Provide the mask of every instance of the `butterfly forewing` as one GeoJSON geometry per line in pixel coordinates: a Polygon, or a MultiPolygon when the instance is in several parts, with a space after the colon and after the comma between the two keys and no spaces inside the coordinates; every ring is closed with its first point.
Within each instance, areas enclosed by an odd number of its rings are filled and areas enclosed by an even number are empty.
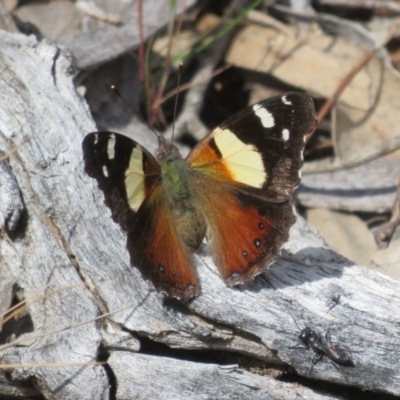
{"type": "Polygon", "coordinates": [[[229,118],[202,140],[188,156],[187,161],[193,169],[219,180],[223,179],[239,186],[246,185],[246,191],[271,202],[281,202],[290,197],[294,189],[300,181],[299,172],[303,162],[302,155],[305,143],[305,135],[315,127],[316,123],[314,104],[312,98],[307,95],[299,93],[287,93],[286,95],[274,97],[247,108],[229,118]]]}
{"type": "Polygon", "coordinates": [[[87,135],[82,143],[85,166],[85,172],[91,177],[96,179],[100,188],[104,193],[106,205],[111,209],[113,218],[127,233],[136,227],[136,213],[148,195],[155,187],[160,177],[160,168],[154,157],[138,144],[126,136],[111,132],[95,132],[87,135]]]}

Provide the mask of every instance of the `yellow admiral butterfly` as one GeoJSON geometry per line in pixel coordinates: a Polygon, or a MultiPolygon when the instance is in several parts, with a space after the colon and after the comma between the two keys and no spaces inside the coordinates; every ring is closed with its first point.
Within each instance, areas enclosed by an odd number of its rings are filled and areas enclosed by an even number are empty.
{"type": "Polygon", "coordinates": [[[114,219],[127,233],[127,247],[133,264],[157,289],[177,298],[187,299],[200,294],[200,282],[190,254],[206,239],[214,261],[222,277],[228,286],[246,281],[265,270],[278,257],[281,247],[288,237],[288,231],[295,221],[291,197],[294,188],[299,184],[305,136],[317,125],[312,97],[299,93],[287,93],[264,101],[249,107],[230,117],[201,140],[184,161],[174,146],[161,140],[157,159],[136,142],[125,136],[111,132],[92,132],[82,141],[86,174],[96,179],[114,219]]]}

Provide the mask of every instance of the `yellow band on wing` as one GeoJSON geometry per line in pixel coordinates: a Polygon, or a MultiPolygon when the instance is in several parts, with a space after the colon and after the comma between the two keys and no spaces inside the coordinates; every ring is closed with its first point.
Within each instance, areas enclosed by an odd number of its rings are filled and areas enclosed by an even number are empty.
{"type": "Polygon", "coordinates": [[[107,144],[107,153],[108,157],[110,160],[114,159],[115,155],[115,151],[116,139],[115,134],[111,133],[107,144]]]}
{"type": "Polygon", "coordinates": [[[243,143],[234,133],[227,129],[217,131],[214,137],[215,142],[222,156],[222,160],[235,181],[261,189],[267,178],[267,174],[263,162],[261,154],[257,150],[255,146],[243,143]]]}
{"type": "Polygon", "coordinates": [[[144,170],[143,172],[143,153],[141,149],[135,146],[132,151],[130,159],[129,166],[125,173],[125,183],[127,195],[128,202],[131,209],[136,212],[144,201],[145,197],[144,170]]]}

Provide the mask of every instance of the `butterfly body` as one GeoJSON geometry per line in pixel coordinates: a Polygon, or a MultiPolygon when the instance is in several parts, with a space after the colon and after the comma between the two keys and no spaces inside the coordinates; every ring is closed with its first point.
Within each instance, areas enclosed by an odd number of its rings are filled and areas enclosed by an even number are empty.
{"type": "Polygon", "coordinates": [[[83,142],[85,169],[88,175],[96,179],[115,220],[127,233],[127,246],[132,262],[158,289],[178,298],[187,299],[200,294],[200,282],[191,256],[206,236],[212,257],[223,279],[229,286],[246,281],[263,271],[277,258],[281,247],[288,237],[288,232],[295,220],[291,198],[292,190],[298,185],[305,136],[315,125],[315,112],[312,100],[308,95],[289,93],[252,106],[231,117],[199,142],[184,161],[174,146],[164,144],[157,154],[157,160],[136,142],[124,136],[111,132],[95,132],[87,135],[83,142]]]}
{"type": "Polygon", "coordinates": [[[163,185],[164,195],[169,207],[180,240],[192,249],[197,249],[201,243],[205,234],[206,224],[203,216],[196,205],[195,197],[192,188],[193,186],[190,175],[191,171],[186,163],[176,151],[172,151],[165,156],[160,162],[161,171],[160,178],[160,184],[163,185]]]}

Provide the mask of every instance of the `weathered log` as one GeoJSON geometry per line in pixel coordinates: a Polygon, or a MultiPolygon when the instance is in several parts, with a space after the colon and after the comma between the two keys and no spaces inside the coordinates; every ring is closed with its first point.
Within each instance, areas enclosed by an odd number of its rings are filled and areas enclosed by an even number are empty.
{"type": "Polygon", "coordinates": [[[120,354],[115,352],[110,355],[109,364],[117,376],[118,389],[117,394],[117,399],[193,399],[198,398],[221,399],[286,400],[304,398],[312,400],[319,400],[338,399],[338,397],[325,396],[304,387],[277,381],[271,377],[259,376],[242,370],[233,365],[221,365],[197,363],[138,354],[124,353],[120,354]],[[149,386],[149,380],[153,383],[149,386]]]}
{"type": "MultiPolygon", "coordinates": [[[[202,250],[195,258],[202,285],[202,294],[187,304],[165,299],[131,267],[125,245],[126,237],[111,218],[96,183],[83,173],[81,143],[85,134],[96,129],[84,100],[77,94],[72,82],[71,60],[49,41],[36,42],[34,38],[0,32],[0,50],[3,72],[0,76],[0,150],[5,153],[29,138],[14,155],[4,162],[18,185],[24,210],[18,222],[14,220],[15,232],[3,227],[0,245],[1,311],[5,312],[12,301],[12,286],[22,288],[28,302],[34,302],[28,309],[34,329],[0,347],[0,363],[22,365],[11,369],[11,379],[31,379],[45,396],[54,399],[109,399],[109,388],[115,376],[117,398],[150,398],[167,378],[171,384],[164,388],[163,398],[176,398],[175,394],[193,392],[193,399],[215,393],[234,398],[236,391],[259,398],[250,389],[256,387],[270,398],[293,398],[300,390],[297,384],[283,384],[266,377],[224,366],[191,363],[192,370],[178,379],[189,363],[153,355],[128,354],[139,350],[141,336],[173,347],[189,350],[213,349],[238,353],[282,367],[290,366],[300,375],[337,384],[400,395],[400,338],[398,326],[400,318],[399,283],[376,272],[355,265],[328,249],[315,231],[300,217],[292,229],[281,258],[266,272],[249,284],[230,289],[224,285],[209,255],[202,250]],[[299,330],[309,325],[321,335],[330,328],[334,342],[341,342],[354,362],[354,367],[334,366],[326,359],[310,369],[314,352],[297,347],[299,330]],[[101,349],[111,352],[108,367],[70,364],[97,361],[101,349]],[[58,367],[27,367],[32,364],[61,363],[58,367]],[[99,323],[92,319],[106,312],[113,313],[99,323]],[[212,391],[204,383],[211,380],[212,391]],[[220,371],[227,371],[232,380],[220,371]]],[[[15,212],[2,213],[5,227],[11,215],[17,215],[20,203],[15,201],[15,212]]],[[[4,199],[0,179],[0,204],[10,199],[4,199]]]]}

